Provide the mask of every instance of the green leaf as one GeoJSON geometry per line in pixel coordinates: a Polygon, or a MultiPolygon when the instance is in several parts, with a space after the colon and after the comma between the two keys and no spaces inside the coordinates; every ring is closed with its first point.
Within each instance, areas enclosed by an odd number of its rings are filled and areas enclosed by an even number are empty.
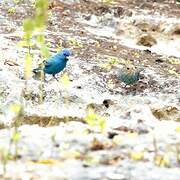
{"type": "Polygon", "coordinates": [[[15,142],[19,141],[21,137],[21,136],[20,132],[15,132],[12,137],[12,140],[15,142]]]}
{"type": "Polygon", "coordinates": [[[142,151],[134,151],[130,153],[131,160],[132,159],[136,161],[143,160],[144,156],[144,152],[142,151]]]}
{"type": "Polygon", "coordinates": [[[16,4],[20,3],[21,0],[14,0],[12,1],[16,4]]]}
{"type": "Polygon", "coordinates": [[[25,19],[23,23],[23,29],[25,33],[32,33],[32,32],[34,29],[34,21],[31,19],[25,19]]]}
{"type": "Polygon", "coordinates": [[[15,7],[11,7],[13,8],[8,9],[8,13],[10,14],[14,14],[16,12],[16,8],[15,7]]]}
{"type": "Polygon", "coordinates": [[[22,107],[22,105],[18,104],[13,104],[10,106],[10,110],[15,113],[17,114],[21,111],[22,107]]]}
{"type": "Polygon", "coordinates": [[[89,108],[87,114],[85,118],[85,120],[90,126],[94,126],[98,127],[101,131],[102,133],[106,127],[106,122],[105,118],[94,113],[94,110],[91,108],[89,108]]]}
{"type": "Polygon", "coordinates": [[[41,44],[45,43],[45,39],[44,35],[38,35],[36,38],[39,43],[41,44]]]}
{"type": "Polygon", "coordinates": [[[44,10],[48,9],[48,0],[37,0],[36,3],[36,9],[38,10],[39,9],[43,9],[44,10]]]}
{"type": "Polygon", "coordinates": [[[25,59],[25,79],[28,79],[30,77],[32,68],[32,58],[30,54],[28,53],[27,52],[25,59]]]}
{"type": "Polygon", "coordinates": [[[38,28],[43,29],[45,26],[46,16],[44,14],[40,14],[36,16],[35,19],[35,24],[36,28],[38,28]]]}
{"type": "Polygon", "coordinates": [[[46,45],[42,45],[41,49],[41,53],[42,57],[44,57],[46,59],[50,57],[50,53],[46,45]]]}

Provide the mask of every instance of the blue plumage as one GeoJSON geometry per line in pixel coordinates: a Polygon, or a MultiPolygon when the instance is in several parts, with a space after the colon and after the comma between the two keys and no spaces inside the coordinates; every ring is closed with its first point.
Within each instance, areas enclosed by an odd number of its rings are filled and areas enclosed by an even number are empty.
{"type": "Polygon", "coordinates": [[[61,52],[52,57],[46,61],[45,60],[43,69],[41,68],[37,68],[32,71],[35,73],[37,73],[43,70],[44,74],[49,74],[53,75],[54,78],[56,78],[55,75],[62,71],[66,66],[68,59],[68,58],[71,54],[71,52],[67,49],[63,49],[61,52]]]}
{"type": "Polygon", "coordinates": [[[120,72],[118,76],[118,79],[125,83],[126,85],[130,85],[134,84],[138,81],[140,77],[140,73],[142,70],[143,69],[136,70],[134,66],[129,66],[131,65],[124,67],[120,72]]]}

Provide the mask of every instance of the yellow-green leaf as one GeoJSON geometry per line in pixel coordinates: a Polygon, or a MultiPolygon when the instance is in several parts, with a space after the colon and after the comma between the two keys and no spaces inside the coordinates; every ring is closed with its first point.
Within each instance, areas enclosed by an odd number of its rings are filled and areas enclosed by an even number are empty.
{"type": "Polygon", "coordinates": [[[48,59],[50,57],[50,53],[49,50],[46,45],[43,44],[41,48],[41,54],[43,58],[48,59]]]}
{"type": "Polygon", "coordinates": [[[22,105],[18,104],[13,104],[10,106],[10,110],[15,113],[17,114],[21,111],[22,107],[22,105]]]}
{"type": "Polygon", "coordinates": [[[176,128],[176,132],[180,133],[180,126],[177,126],[176,128]]]}
{"type": "Polygon", "coordinates": [[[48,9],[48,0],[37,0],[36,3],[36,8],[39,9],[45,10],[48,9]]]}
{"type": "Polygon", "coordinates": [[[154,159],[154,161],[156,165],[161,167],[165,167],[169,166],[170,162],[169,157],[166,155],[162,156],[164,155],[156,155],[154,159]]]}
{"type": "Polygon", "coordinates": [[[16,4],[20,3],[21,0],[14,0],[12,1],[16,4]]]}
{"type": "Polygon", "coordinates": [[[136,152],[131,152],[130,154],[130,158],[136,161],[142,160],[144,157],[144,152],[142,151],[138,151],[136,152]]]}
{"type": "Polygon", "coordinates": [[[68,74],[66,73],[65,72],[61,78],[61,81],[65,88],[66,87],[67,88],[70,84],[70,80],[68,74]]]}
{"type": "Polygon", "coordinates": [[[180,60],[176,58],[171,58],[167,60],[170,62],[168,63],[180,65],[180,60]]]}
{"type": "Polygon", "coordinates": [[[168,72],[173,75],[177,75],[175,76],[180,77],[180,74],[177,73],[175,69],[170,69],[168,72]]]}
{"type": "Polygon", "coordinates": [[[32,33],[32,32],[34,28],[34,21],[31,19],[25,19],[23,23],[23,28],[25,33],[32,33]]]}
{"type": "Polygon", "coordinates": [[[69,40],[69,44],[72,46],[78,47],[81,48],[83,47],[83,44],[78,40],[74,38],[70,38],[69,40]]]}
{"type": "Polygon", "coordinates": [[[19,132],[15,132],[12,137],[12,140],[15,142],[19,141],[20,137],[21,139],[21,134],[19,132]]]}
{"type": "Polygon", "coordinates": [[[102,0],[102,2],[108,5],[114,3],[114,0],[102,0]]]}
{"type": "Polygon", "coordinates": [[[32,69],[32,58],[30,54],[28,53],[27,52],[25,59],[25,78],[26,80],[30,77],[32,69]]]}
{"type": "Polygon", "coordinates": [[[42,159],[44,160],[39,160],[36,162],[35,163],[47,165],[51,165],[59,163],[58,162],[58,161],[54,159],[42,159]]]}
{"type": "Polygon", "coordinates": [[[88,108],[87,114],[84,120],[91,126],[97,126],[101,131],[102,133],[106,127],[106,122],[105,118],[94,113],[94,110],[92,108],[88,108]]]}
{"type": "Polygon", "coordinates": [[[10,14],[14,14],[16,12],[16,8],[15,7],[11,7],[13,8],[8,9],[8,13],[10,14]]]}
{"type": "Polygon", "coordinates": [[[39,35],[36,37],[37,41],[41,44],[45,43],[45,39],[44,35],[40,34],[42,35],[39,35]]]}

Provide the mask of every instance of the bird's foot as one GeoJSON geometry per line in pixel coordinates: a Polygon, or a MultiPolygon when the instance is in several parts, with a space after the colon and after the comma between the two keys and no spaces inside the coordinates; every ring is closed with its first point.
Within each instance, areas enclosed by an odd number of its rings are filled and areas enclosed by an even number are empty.
{"type": "Polygon", "coordinates": [[[60,80],[54,75],[53,74],[53,78],[57,80],[58,81],[60,80]]]}
{"type": "Polygon", "coordinates": [[[45,78],[44,77],[44,82],[47,83],[49,81],[45,78]]]}
{"type": "Polygon", "coordinates": [[[125,84],[124,87],[126,89],[130,89],[131,87],[131,85],[129,85],[125,84]]]}

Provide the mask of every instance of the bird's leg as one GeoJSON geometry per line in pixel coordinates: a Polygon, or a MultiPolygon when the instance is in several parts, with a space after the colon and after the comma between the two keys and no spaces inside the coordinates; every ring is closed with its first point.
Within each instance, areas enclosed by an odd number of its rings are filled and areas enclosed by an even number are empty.
{"type": "Polygon", "coordinates": [[[45,73],[44,74],[44,82],[48,82],[46,78],[45,73]]]}
{"type": "Polygon", "coordinates": [[[56,77],[54,73],[53,76],[57,81],[59,81],[57,77],[56,77]]]}

